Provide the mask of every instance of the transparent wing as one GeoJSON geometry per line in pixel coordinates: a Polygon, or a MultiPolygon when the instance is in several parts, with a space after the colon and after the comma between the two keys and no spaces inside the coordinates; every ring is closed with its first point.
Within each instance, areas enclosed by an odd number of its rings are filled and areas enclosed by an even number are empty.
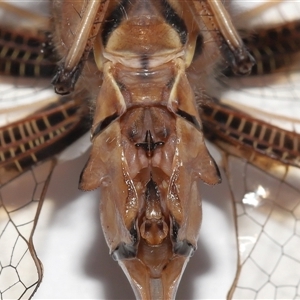
{"type": "MultiPolygon", "coordinates": [[[[282,242],[278,237],[287,233],[295,237],[295,227],[291,228],[290,224],[297,225],[296,213],[297,201],[300,197],[297,185],[287,181],[292,169],[282,165],[274,166],[270,171],[252,166],[249,162],[224,153],[225,161],[228,161],[223,176],[223,186],[213,188],[202,187],[204,198],[215,200],[215,202],[204,201],[204,222],[201,232],[199,247],[187,268],[178,292],[178,299],[225,299],[233,281],[234,283],[230,296],[236,299],[262,299],[285,298],[290,299],[290,292],[296,290],[299,278],[293,271],[298,272],[298,266],[296,261],[295,268],[290,268],[286,262],[287,258],[295,259],[297,253],[292,245],[290,253],[286,252],[288,241],[282,242]],[[230,202],[233,198],[234,205],[240,208],[237,212],[238,224],[238,241],[240,252],[243,254],[238,262],[235,254],[234,227],[230,219],[230,202]],[[282,265],[285,270],[293,270],[288,276],[291,280],[288,284],[281,275],[282,265]],[[268,244],[259,236],[265,236],[264,230],[275,240],[268,244]],[[243,199],[252,195],[256,201],[256,207],[243,199]],[[236,267],[240,278],[234,281],[236,267]],[[276,252],[275,259],[269,260],[272,252],[276,252]],[[215,252],[219,252],[219,256],[215,256],[215,252]],[[275,271],[275,266],[279,266],[275,271]]],[[[133,298],[131,291],[124,286],[120,289],[109,282],[115,278],[123,278],[114,264],[108,261],[97,251],[86,245],[79,247],[85,234],[70,237],[75,230],[76,220],[81,220],[80,227],[89,228],[94,228],[92,243],[99,249],[105,246],[103,239],[95,227],[95,220],[87,217],[83,222],[81,213],[75,218],[73,214],[68,217],[73,225],[61,240],[68,239],[69,243],[76,245],[77,255],[69,250],[70,262],[64,264],[65,255],[59,263],[65,267],[53,271],[46,284],[39,290],[38,296],[49,295],[53,298],[59,298],[60,295],[69,296],[79,295],[83,298],[108,298],[112,299],[133,298]],[[89,257],[91,253],[99,256],[99,260],[93,260],[89,257]],[[78,263],[75,257],[82,257],[87,263],[78,263]],[[59,285],[60,280],[64,280],[64,286],[59,285]],[[51,288],[55,282],[55,291],[51,288]]],[[[296,70],[292,75],[289,69],[279,74],[245,79],[239,79],[230,84],[230,89],[223,96],[222,100],[241,100],[244,107],[256,101],[259,103],[254,113],[255,117],[265,106],[267,112],[274,111],[274,102],[284,104],[278,109],[277,120],[282,115],[284,106],[297,107],[290,104],[297,103],[299,87],[296,70]]],[[[59,235],[59,219],[51,230],[52,241],[59,235]]],[[[277,4],[270,8],[286,21],[286,15],[277,4]]],[[[88,206],[83,200],[81,195],[77,195],[78,211],[88,206]]],[[[58,258],[47,248],[47,253],[49,257],[49,266],[58,258]]],[[[289,130],[294,130],[296,122],[292,120],[285,128],[289,130]]],[[[273,121],[274,117],[263,114],[268,117],[265,121],[273,121]]],[[[292,114],[282,120],[296,119],[292,114]]],[[[89,204],[91,210],[97,204],[89,204]]],[[[56,247],[51,241],[53,253],[56,247]]],[[[267,17],[263,22],[269,22],[267,17]]],[[[61,222],[66,222],[66,217],[61,222]]],[[[60,243],[56,239],[56,245],[60,243]]]]}
{"type": "MultiPolygon", "coordinates": [[[[260,162],[253,164],[245,159],[223,153],[223,166],[228,179],[234,203],[234,212],[236,216],[237,238],[239,254],[237,274],[232,287],[228,295],[228,299],[298,299],[300,295],[300,258],[299,254],[300,238],[299,234],[300,204],[300,193],[299,184],[300,172],[299,168],[285,165],[269,157],[260,162]]],[[[286,68],[280,68],[268,75],[261,75],[251,78],[244,78],[227,81],[229,88],[222,96],[222,102],[227,105],[231,105],[243,110],[254,117],[294,133],[295,139],[299,140],[299,119],[298,112],[300,107],[299,62],[299,36],[295,37],[290,36],[286,43],[295,43],[298,53],[289,59],[291,63],[286,62],[286,68]]],[[[268,9],[261,11],[262,16],[254,21],[260,26],[270,19],[274,22],[275,18],[280,23],[294,20],[295,16],[299,19],[299,2],[284,1],[278,5],[271,4],[268,9]]],[[[283,49],[288,44],[282,44],[283,49]]]]}
{"type": "Polygon", "coordinates": [[[35,252],[32,238],[42,206],[45,194],[55,162],[51,160],[32,168],[20,176],[4,185],[0,189],[0,267],[0,293],[1,299],[28,299],[36,290],[42,278],[42,266],[35,252]]]}
{"type": "MultiPolygon", "coordinates": [[[[231,283],[227,282],[224,288],[219,288],[219,283],[228,279],[233,280],[235,268],[235,254],[231,256],[234,251],[233,224],[225,217],[225,211],[230,214],[230,207],[222,205],[231,197],[230,190],[232,190],[233,196],[239,209],[237,214],[239,227],[245,228],[246,232],[239,229],[239,241],[246,241],[246,245],[241,243],[239,247],[242,254],[239,266],[240,276],[233,285],[238,287],[232,297],[241,299],[250,298],[284,298],[280,292],[287,288],[289,293],[297,288],[298,275],[290,274],[294,282],[290,283],[283,282],[281,274],[276,278],[279,268],[273,266],[284,266],[284,270],[289,270],[284,262],[294,260],[297,253],[291,254],[286,246],[291,240],[297,241],[299,234],[296,205],[298,195],[297,184],[287,183],[287,177],[292,177],[290,174],[291,168],[282,167],[281,177],[274,177],[264,170],[258,170],[246,161],[237,159],[229,155],[226,171],[229,179],[229,184],[224,174],[224,190],[221,186],[214,189],[203,188],[207,198],[218,198],[223,201],[213,204],[218,210],[211,209],[210,203],[205,203],[204,220],[199,248],[188,267],[180,287],[178,295],[179,299],[190,299],[225,298],[231,283]],[[215,262],[208,246],[209,241],[225,256],[215,262]],[[213,272],[206,281],[206,274],[213,269],[224,269],[222,275],[216,276],[213,272]],[[252,193],[257,201],[256,207],[243,199],[252,193]],[[273,249],[268,252],[262,247],[263,242],[273,249]],[[224,261],[234,265],[232,270],[226,265],[224,261]],[[273,250],[275,259],[268,260],[273,250]],[[225,227],[230,232],[228,237],[224,232],[225,227]],[[268,289],[272,291],[267,294],[261,294],[268,289]],[[264,187],[265,194],[261,192],[260,186],[264,187]],[[252,225],[249,233],[247,223],[252,225]],[[278,236],[283,236],[283,240],[278,240],[278,236]],[[272,241],[268,243],[264,242],[268,238],[272,241]],[[277,236],[279,229],[284,231],[277,236]],[[250,294],[237,294],[246,291],[250,294]],[[295,225],[292,231],[290,223],[295,225]],[[237,168],[237,175],[232,169],[237,168]],[[289,199],[281,204],[281,200],[289,199]],[[210,290],[208,294],[203,289],[210,290]],[[208,228],[208,233],[203,233],[208,228]],[[286,238],[291,233],[292,237],[286,238]],[[274,226],[276,234],[274,238],[274,226]],[[262,278],[257,276],[263,274],[262,278]]],[[[76,192],[77,180],[76,174],[80,172],[86,158],[76,161],[77,166],[72,162],[60,166],[53,179],[48,198],[60,200],[60,213],[57,209],[51,219],[51,225],[47,224],[38,231],[37,242],[46,271],[44,283],[35,295],[39,299],[45,297],[55,299],[67,297],[121,299],[133,298],[130,288],[118,267],[112,260],[107,259],[107,251],[98,250],[107,248],[99,229],[97,205],[97,199],[92,202],[89,196],[76,192]],[[67,199],[74,200],[74,204],[66,206],[67,199]],[[116,278],[120,278],[116,287],[116,278]]],[[[273,111],[274,100],[286,104],[286,98],[294,100],[298,98],[298,80],[290,80],[289,70],[283,78],[288,85],[282,86],[274,83],[278,77],[270,80],[264,77],[258,80],[261,89],[249,88],[248,81],[238,80],[231,88],[231,93],[241,92],[241,86],[248,89],[240,94],[226,94],[223,100],[246,99],[247,105],[259,96],[264,106],[269,103],[273,111]]],[[[283,10],[276,8],[277,14],[281,15],[283,10]]],[[[292,270],[300,269],[296,262],[292,270]]],[[[294,244],[290,244],[292,249],[297,248],[294,244]]],[[[280,116],[282,110],[278,108],[280,116]]],[[[295,128],[295,124],[288,127],[295,128]]],[[[251,85],[257,86],[257,82],[251,85]]]]}
{"type": "Polygon", "coordinates": [[[299,298],[300,268],[299,246],[300,241],[299,236],[300,200],[299,187],[299,170],[291,167],[278,166],[277,171],[274,167],[271,175],[237,158],[230,157],[228,163],[228,171],[232,188],[237,220],[237,228],[240,259],[238,272],[231,295],[235,299],[295,299],[299,298]]]}
{"type": "MultiPolygon", "coordinates": [[[[87,130],[80,104],[84,97],[62,98],[55,96],[50,85],[50,80],[55,66],[45,46],[47,41],[45,33],[38,29],[46,29],[40,21],[48,20],[32,13],[26,14],[5,3],[0,3],[0,11],[3,23],[7,20],[8,24],[1,23],[0,32],[0,48],[1,52],[0,63],[0,187],[0,299],[29,299],[36,291],[42,279],[43,273],[42,265],[36,254],[33,241],[33,236],[40,214],[53,169],[58,159],[52,157],[79,137],[87,130]],[[20,17],[20,22],[16,23],[16,15],[20,17]],[[27,22],[21,22],[24,15],[27,22]],[[39,22],[31,27],[35,21],[39,22]],[[36,20],[30,18],[36,16],[36,20]]],[[[74,157],[73,153],[68,153],[67,159],[74,157]]]]}

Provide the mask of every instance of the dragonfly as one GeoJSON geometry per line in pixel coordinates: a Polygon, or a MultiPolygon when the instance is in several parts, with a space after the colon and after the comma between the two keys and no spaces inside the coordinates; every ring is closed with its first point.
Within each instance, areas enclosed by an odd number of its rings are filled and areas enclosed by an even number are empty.
{"type": "MultiPolygon", "coordinates": [[[[252,183],[251,183],[249,187],[243,186],[244,191],[236,191],[234,188],[234,184],[232,183],[232,190],[234,194],[233,196],[237,199],[245,199],[241,195],[236,196],[236,193],[244,194],[243,196],[251,196],[251,192],[256,192],[256,195],[254,195],[253,199],[257,201],[260,199],[264,199],[268,197],[267,196],[258,190],[256,190],[257,185],[256,187],[256,182],[252,183]],[[244,192],[248,189],[249,189],[250,193],[248,193],[244,192]]],[[[278,285],[278,289],[277,286],[275,289],[274,285],[276,282],[269,281],[269,285],[268,284],[264,284],[270,289],[272,294],[268,294],[272,296],[265,296],[271,298],[276,297],[280,298],[282,291],[289,290],[293,290],[297,289],[298,284],[297,282],[293,284],[293,285],[289,283],[287,284],[283,283],[281,287],[279,283],[278,285]],[[273,290],[272,289],[272,284],[273,286],[273,290]]],[[[282,188],[286,185],[287,178],[284,177],[280,179],[273,179],[273,182],[270,183],[271,180],[269,178],[270,175],[266,175],[266,179],[260,179],[259,182],[262,183],[267,180],[267,183],[263,184],[264,188],[270,187],[270,191],[271,191],[275,188],[272,186],[280,186],[280,189],[277,190],[281,191],[285,189],[282,188]]],[[[286,250],[284,249],[285,245],[283,245],[277,244],[277,248],[276,246],[277,252],[279,257],[285,259],[290,259],[292,256],[294,264],[298,263],[297,262],[296,252],[291,255],[290,253],[285,253],[286,250]],[[280,250],[277,249],[280,248],[280,250]]],[[[237,281],[236,285],[233,286],[237,285],[237,289],[241,294],[241,291],[244,291],[250,293],[252,298],[259,297],[260,297],[260,295],[258,289],[256,292],[255,288],[259,288],[256,286],[252,288],[243,285],[243,281],[241,284],[237,281]]],[[[63,267],[53,268],[53,264],[57,265],[58,266],[62,266],[63,262],[64,259],[59,260],[59,258],[57,252],[61,252],[56,250],[58,250],[59,249],[54,249],[53,251],[56,255],[54,261],[51,262],[53,271],[57,274],[58,270],[56,269],[63,269],[63,267]]],[[[241,170],[236,172],[238,173],[237,174],[247,174],[248,179],[248,175],[251,171],[251,164],[246,161],[242,161],[241,166],[241,170]]],[[[251,241],[251,237],[249,238],[246,231],[245,238],[246,236],[246,241],[247,243],[242,245],[246,245],[245,247],[249,247],[249,243],[250,244],[250,252],[248,248],[248,253],[249,253],[253,252],[251,250],[256,248],[255,247],[251,249],[252,245],[259,245],[257,235],[256,237],[256,241],[254,236],[251,241]]],[[[184,298],[192,298],[191,292],[188,290],[191,289],[191,282],[183,281],[182,284],[186,284],[185,285],[190,288],[184,289],[184,294],[179,294],[178,295],[179,297],[184,298]],[[187,297],[186,295],[191,295],[191,297],[187,297]]],[[[246,208],[245,209],[246,213],[237,213],[240,219],[244,216],[249,214],[251,217],[251,221],[255,220],[256,221],[254,217],[250,213],[251,210],[253,210],[253,205],[249,205],[251,206],[245,206],[246,208]]],[[[288,199],[290,199],[297,202],[297,188],[293,188],[289,185],[290,192],[294,193],[295,195],[294,200],[292,196],[288,195],[288,199]]],[[[228,158],[228,165],[225,169],[230,180],[232,176],[233,177],[235,173],[230,170],[229,168],[230,164],[230,160],[228,158]]],[[[283,209],[280,211],[282,214],[293,211],[294,214],[295,214],[294,219],[295,219],[297,215],[296,216],[297,211],[293,208],[293,210],[290,207],[289,210],[283,209]]],[[[197,268],[200,263],[198,263],[199,262],[203,261],[203,257],[200,256],[202,255],[197,255],[197,251],[193,260],[197,259],[197,264],[197,268]]],[[[238,83],[239,91],[241,87],[241,86],[246,85],[246,83],[242,81],[244,80],[242,79],[234,79],[239,82],[238,83]]],[[[227,84],[230,86],[232,94],[234,91],[234,85],[231,83],[226,82],[222,84],[227,84]]],[[[85,230],[82,239],[81,237],[80,244],[84,239],[84,243],[87,244],[86,237],[86,232],[85,230]]],[[[271,198],[273,197],[275,199],[280,198],[278,197],[283,195],[281,194],[279,195],[275,193],[280,193],[275,191],[271,198]]],[[[245,266],[240,270],[246,270],[246,271],[243,272],[253,273],[250,271],[245,269],[250,267],[245,264],[245,266]]],[[[104,243],[99,242],[95,242],[98,246],[99,248],[99,244],[101,245],[100,249],[104,249],[104,243]]],[[[258,170],[254,168],[254,178],[258,179],[257,178],[257,174],[259,171],[258,170]]],[[[231,182],[241,182],[241,178],[237,175],[237,178],[231,182]]],[[[68,209],[68,212],[64,211],[63,212],[63,213],[68,215],[72,214],[72,210],[68,209]]],[[[69,275],[63,275],[62,277],[65,283],[67,281],[67,277],[69,277],[69,275]]],[[[255,262],[253,257],[249,256],[250,258],[249,260],[245,259],[246,263],[248,261],[255,262]]],[[[7,195],[4,185],[4,190],[2,187],[2,195],[7,195]]],[[[201,279],[204,281],[203,277],[204,271],[198,271],[201,275],[201,279]]],[[[118,276],[121,276],[119,272],[118,275],[111,275],[112,278],[118,278],[118,276]]],[[[296,274],[294,274],[293,278],[297,281],[297,277],[298,279],[300,277],[296,274]]],[[[243,233],[239,232],[239,236],[242,241],[243,239],[243,233]]],[[[202,293],[200,297],[206,298],[205,297],[203,293],[203,289],[198,293],[202,293]]],[[[297,87],[297,82],[295,79],[292,86],[297,87]]],[[[62,295],[60,290],[58,290],[58,297],[61,297],[62,295]]],[[[244,294],[243,298],[249,298],[249,294],[244,294]]],[[[105,274],[102,273],[102,279],[106,276],[108,272],[105,272],[105,274]]],[[[79,295],[75,293],[79,290],[73,287],[74,292],[77,296],[79,295]]],[[[292,231],[294,237],[296,234],[297,227],[295,227],[295,231],[296,232],[292,231]]],[[[64,219],[66,218],[62,218],[60,221],[61,224],[64,224],[64,219]]],[[[60,172],[65,173],[64,168],[60,168],[60,172]]],[[[271,96],[274,98],[274,94],[276,94],[277,90],[275,90],[271,96]]],[[[55,186],[60,186],[62,185],[57,182],[56,181],[55,186]]],[[[277,211],[271,208],[271,212],[276,213],[277,213],[277,211]]],[[[40,182],[40,184],[44,184],[42,178],[41,180],[36,182],[40,182]]],[[[15,181],[15,186],[17,186],[21,183],[15,181]]],[[[128,298],[133,298],[133,294],[129,294],[128,298]]],[[[83,202],[85,203],[84,207],[86,204],[91,200],[87,200],[83,202]]],[[[241,203],[237,203],[236,205],[237,207],[242,205],[241,203]]],[[[75,232],[74,228],[75,224],[73,224],[72,229],[73,227],[72,232],[75,232]]],[[[124,298],[124,294],[120,294],[120,298],[124,298]]],[[[221,191],[221,195],[218,196],[222,198],[225,196],[223,195],[221,191]]],[[[296,246],[292,244],[292,249],[297,248],[296,246]]],[[[15,196],[10,189],[10,195],[15,196]]],[[[39,290],[36,295],[38,299],[39,297],[39,290]]],[[[264,95],[263,99],[267,99],[267,95],[264,95]]],[[[271,221],[272,219],[272,215],[271,213],[269,217],[271,221]]],[[[99,268],[103,267],[103,264],[99,264],[99,268]]],[[[65,176],[66,177],[70,178],[66,174],[63,179],[66,180],[65,176]]],[[[263,225],[262,228],[267,228],[267,225],[263,225]]],[[[51,196],[51,183],[50,185],[50,190],[49,192],[51,196]]],[[[290,238],[295,244],[295,237],[294,239],[290,238]]],[[[232,159],[231,155],[227,154],[230,159],[232,159]]],[[[92,250],[93,253],[99,253],[95,251],[97,250],[92,250]]],[[[239,163],[234,163],[235,168],[238,164],[239,163]]],[[[45,236],[43,239],[43,245],[45,242],[45,236]]],[[[223,178],[225,177],[226,180],[226,174],[223,174],[223,178]]],[[[244,183],[246,183],[246,179],[244,178],[243,177],[244,183]]],[[[281,208],[282,203],[277,206],[281,208]]],[[[278,258],[277,262],[280,263],[280,259],[278,258]]],[[[64,186],[62,186],[61,190],[64,190],[64,186]]],[[[45,275],[45,280],[47,280],[47,275],[45,275]]],[[[194,280],[190,276],[190,281],[194,280]]],[[[69,291],[69,298],[70,296],[70,289],[68,289],[69,291]]],[[[225,151],[229,151],[227,147],[225,151]]],[[[95,222],[97,222],[96,217],[94,221],[95,222]]],[[[81,222],[79,228],[82,227],[81,222]]],[[[78,185],[75,182],[74,186],[78,185]]],[[[114,267],[109,266],[109,269],[114,267]]],[[[263,290],[260,286],[260,291],[263,290]]],[[[277,11],[282,11],[278,9],[277,7],[277,11]]],[[[264,175],[265,171],[261,173],[264,175]]],[[[88,217],[86,217],[86,219],[91,219],[88,217]]],[[[47,248],[47,244],[46,246],[41,246],[47,248]]],[[[93,262],[98,260],[96,258],[93,262]]],[[[242,259],[241,258],[240,263],[242,263],[242,259]]],[[[49,289],[48,291],[48,298],[49,296],[49,289]]],[[[239,297],[235,295],[234,293],[234,297],[239,297]]],[[[250,94],[250,98],[251,96],[253,97],[254,96],[250,94]]],[[[266,205],[262,208],[265,209],[266,205]]],[[[236,96],[232,97],[236,99],[236,96]]],[[[72,166],[72,163],[68,164],[72,166]]],[[[284,167],[284,170],[286,170],[286,167],[284,167]]],[[[251,175],[249,175],[249,178],[251,178],[251,175]]],[[[25,187],[26,185],[26,181],[24,185],[25,187]]],[[[243,204],[247,200],[244,200],[243,204]]],[[[94,206],[94,210],[98,210],[95,208],[94,206]]],[[[259,251],[261,249],[259,249],[255,251],[259,251]]],[[[65,256],[61,257],[65,259],[65,256]]],[[[239,277],[243,279],[243,276],[239,277]]],[[[200,296],[196,296],[197,299],[200,296]]],[[[257,222],[257,223],[261,225],[262,224],[257,222]]],[[[288,294],[282,294],[285,295],[290,295],[288,294]]],[[[113,298],[111,297],[105,297],[108,298],[113,298]]],[[[86,156],[84,160],[88,159],[86,158],[86,156]]],[[[102,261],[104,260],[105,262],[105,257],[102,261]]],[[[265,272],[264,274],[266,276],[267,276],[265,272]]],[[[232,279],[230,278],[233,282],[233,277],[232,279]]],[[[41,289],[43,285],[42,283],[41,287],[41,289]]],[[[286,21],[286,18],[283,19],[286,21]]],[[[289,72],[290,75],[290,69],[288,72],[289,72]]],[[[77,172],[80,173],[80,170],[77,172]]],[[[256,223],[257,227],[259,226],[256,223]]],[[[179,293],[180,293],[180,289],[179,288],[179,293]]],[[[245,96],[246,92],[244,92],[245,96]]],[[[54,190],[56,189],[54,186],[54,190]]],[[[272,271],[270,274],[272,275],[272,271]]],[[[51,210],[51,206],[50,209],[48,210],[51,210]]],[[[81,283],[80,285],[77,286],[81,286],[81,283]]],[[[66,155],[69,156],[69,154],[66,155]]],[[[246,175],[243,176],[246,177],[246,175]]],[[[231,195],[228,196],[231,197],[231,195]]],[[[41,260],[44,261],[44,259],[41,260]]],[[[76,261],[76,259],[73,260],[76,261]]],[[[45,269],[47,269],[46,266],[45,269]]],[[[265,282],[268,283],[268,281],[265,282]]],[[[99,282],[96,283],[99,284],[99,282]]],[[[229,289],[228,286],[227,289],[229,289]]],[[[129,290],[128,293],[130,293],[129,290]]],[[[50,169],[51,171],[51,166],[50,169]]],[[[88,198],[90,197],[89,195],[88,198]]],[[[257,206],[260,207],[262,206],[257,206]]],[[[261,216],[261,211],[260,214],[261,216]]],[[[84,229],[87,230],[89,229],[84,229]]],[[[200,242],[201,244],[201,239],[200,242]]],[[[240,251],[241,253],[241,248],[240,251]]],[[[188,268],[187,271],[188,273],[188,268]]],[[[194,271],[195,273],[195,268],[194,271]]],[[[253,197],[253,193],[252,194],[253,197]]]]}

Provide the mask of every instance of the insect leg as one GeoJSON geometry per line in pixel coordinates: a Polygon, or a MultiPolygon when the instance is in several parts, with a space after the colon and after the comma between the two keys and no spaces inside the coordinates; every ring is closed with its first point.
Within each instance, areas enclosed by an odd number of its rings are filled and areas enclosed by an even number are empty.
{"type": "Polygon", "coordinates": [[[220,0],[204,1],[194,0],[196,1],[187,1],[189,8],[194,15],[195,19],[200,30],[208,30],[212,35],[218,45],[225,60],[236,74],[243,75],[249,74],[255,62],[253,58],[247,50],[233,25],[230,17],[220,0]]]}
{"type": "Polygon", "coordinates": [[[88,1],[88,4],[79,23],[71,46],[64,61],[60,64],[59,68],[52,82],[54,84],[56,93],[64,95],[70,93],[73,89],[80,74],[91,49],[92,49],[94,42],[96,36],[101,27],[109,2],[108,0],[99,1],[97,0],[88,1]]]}

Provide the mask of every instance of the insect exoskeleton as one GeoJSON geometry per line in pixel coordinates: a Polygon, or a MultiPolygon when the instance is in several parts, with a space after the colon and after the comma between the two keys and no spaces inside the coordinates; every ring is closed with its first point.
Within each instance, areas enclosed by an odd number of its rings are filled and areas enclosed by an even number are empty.
{"type": "Polygon", "coordinates": [[[58,19],[56,41],[64,58],[53,82],[60,93],[66,93],[72,90],[83,69],[83,77],[93,77],[93,72],[84,62],[90,58],[90,49],[94,55],[92,62],[103,74],[97,86],[101,84],[95,104],[95,111],[92,129],[92,148],[90,157],[81,175],[80,188],[86,190],[101,189],[100,215],[103,229],[111,254],[121,265],[139,299],[167,299],[174,298],[183,271],[190,256],[195,251],[201,222],[201,202],[198,183],[200,179],[208,184],[217,184],[220,180],[219,172],[205,145],[194,92],[186,72],[191,65],[194,72],[211,67],[220,55],[218,44],[224,43],[224,56],[235,66],[239,65],[230,49],[237,45],[225,45],[224,32],[211,34],[207,31],[199,31],[206,26],[200,19],[200,12],[193,14],[193,3],[186,1],[123,1],[119,2],[111,1],[98,1],[80,2],[54,1],[54,14],[58,19]],[[219,38],[218,43],[212,42],[217,34],[219,38]]]}

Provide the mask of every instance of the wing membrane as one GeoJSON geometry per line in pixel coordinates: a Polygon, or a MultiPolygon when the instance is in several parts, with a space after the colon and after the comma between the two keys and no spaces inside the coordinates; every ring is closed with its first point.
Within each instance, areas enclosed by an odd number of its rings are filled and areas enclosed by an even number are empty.
{"type": "MultiPolygon", "coordinates": [[[[234,210],[236,215],[237,236],[239,252],[238,271],[232,287],[228,295],[228,299],[295,299],[299,297],[299,289],[300,277],[299,268],[300,258],[297,250],[299,246],[299,221],[300,194],[298,181],[300,173],[298,167],[291,166],[280,163],[271,152],[272,147],[276,146],[278,140],[273,138],[273,144],[267,150],[264,157],[260,159],[255,159],[255,154],[247,155],[245,149],[235,144],[235,150],[223,144],[223,165],[227,175],[234,203],[234,210]],[[235,156],[227,154],[231,152],[235,156]]],[[[286,30],[285,41],[279,39],[278,49],[284,53],[288,47],[287,42],[294,43],[293,56],[288,56],[282,65],[275,63],[276,59],[271,54],[271,61],[261,64],[257,70],[258,74],[264,69],[269,75],[258,75],[252,78],[225,79],[228,89],[221,97],[221,102],[245,111],[250,116],[249,120],[254,117],[266,121],[276,127],[273,132],[287,130],[298,139],[299,135],[299,121],[295,112],[299,110],[299,56],[300,50],[297,35],[288,39],[286,30]],[[272,63],[275,68],[270,68],[272,63]]],[[[279,33],[279,24],[270,27],[266,34],[270,36],[275,32],[279,33]]],[[[249,134],[255,136],[254,124],[261,121],[252,119],[249,134]]],[[[237,139],[248,147],[248,143],[241,134],[237,139]]],[[[254,142],[252,151],[259,146],[259,142],[254,142]]],[[[287,11],[277,8],[279,12],[283,16],[287,11]]],[[[296,156],[300,151],[295,149],[296,156]]],[[[229,128],[226,134],[231,134],[229,128]]],[[[237,126],[240,130],[243,126],[237,126]]],[[[298,24],[297,20],[292,23],[298,24]]],[[[269,44],[266,39],[265,45],[269,44]]]]}
{"type": "MultiPolygon", "coordinates": [[[[299,192],[297,185],[297,169],[276,164],[271,168],[262,170],[252,166],[248,162],[229,155],[225,170],[227,172],[234,201],[237,218],[240,259],[240,266],[238,276],[228,297],[237,298],[294,298],[299,297],[299,273],[299,258],[297,253],[299,233],[299,192]],[[292,264],[294,268],[289,268],[292,264]]],[[[1,209],[4,218],[3,233],[0,237],[0,242],[6,241],[6,235],[13,239],[9,242],[12,255],[3,252],[1,265],[5,265],[0,276],[10,273],[11,281],[0,287],[3,297],[20,297],[15,292],[23,289],[21,298],[27,298],[37,286],[41,276],[41,267],[34,253],[31,240],[32,234],[39,212],[41,202],[37,202],[44,194],[52,170],[49,166],[43,181],[38,181],[35,174],[34,168],[16,179],[1,187],[1,194],[3,201],[1,209]],[[31,186],[31,192],[28,197],[15,207],[11,207],[11,197],[15,198],[13,191],[15,186],[31,186]],[[24,270],[23,266],[27,260],[29,266],[37,269],[37,273],[30,280],[22,276],[24,270]],[[17,215],[21,208],[31,213],[29,218],[19,220],[17,215]],[[23,232],[25,227],[31,228],[27,233],[23,232]],[[29,174],[29,179],[24,179],[25,174],[29,174]],[[31,251],[34,258],[30,258],[31,251]]],[[[242,99],[243,105],[251,103],[256,99],[260,106],[264,107],[266,103],[282,102],[284,107],[289,100],[289,106],[297,107],[297,99],[299,99],[299,80],[297,70],[292,75],[289,70],[281,71],[280,75],[262,76],[250,79],[237,79],[233,82],[225,82],[230,87],[230,91],[223,95],[222,100],[226,104],[233,99],[242,99]]],[[[289,121],[288,130],[296,131],[298,125],[288,117],[289,121]]],[[[269,115],[266,121],[273,121],[274,117],[269,115]]],[[[258,109],[253,113],[257,116],[258,109]]],[[[278,109],[280,114],[282,114],[282,109],[278,109]]]]}
{"type": "Polygon", "coordinates": [[[0,276],[1,281],[0,291],[1,299],[28,299],[36,290],[42,278],[42,266],[36,255],[32,241],[32,237],[34,232],[45,195],[46,190],[55,164],[55,160],[51,160],[32,168],[14,180],[0,187],[0,222],[1,226],[0,239],[0,245],[1,249],[0,256],[0,263],[1,267],[0,276]],[[19,189],[22,188],[22,196],[20,196],[19,189]]]}
{"type": "Polygon", "coordinates": [[[41,282],[43,273],[42,265],[38,258],[33,245],[33,236],[43,203],[52,172],[57,160],[51,157],[56,154],[83,134],[88,128],[81,105],[85,97],[81,95],[71,98],[59,98],[46,89],[55,67],[53,60],[48,59],[51,55],[43,45],[47,44],[47,36],[40,31],[28,29],[9,29],[6,25],[0,29],[0,45],[1,57],[0,62],[1,84],[1,99],[0,103],[1,113],[0,144],[0,289],[0,299],[30,299],[41,282]]]}
{"type": "Polygon", "coordinates": [[[292,172],[291,167],[280,166],[271,173],[277,173],[275,177],[237,158],[231,157],[228,161],[229,176],[233,194],[237,219],[238,236],[240,260],[240,268],[230,298],[239,299],[265,299],[269,298],[276,299],[295,299],[299,297],[300,267],[300,258],[298,253],[299,241],[299,226],[298,222],[300,215],[300,204],[299,189],[295,179],[299,177],[299,170],[294,171],[297,177],[293,179],[295,184],[287,182],[288,175],[292,172]],[[241,173],[247,175],[241,177],[241,173]]]}

